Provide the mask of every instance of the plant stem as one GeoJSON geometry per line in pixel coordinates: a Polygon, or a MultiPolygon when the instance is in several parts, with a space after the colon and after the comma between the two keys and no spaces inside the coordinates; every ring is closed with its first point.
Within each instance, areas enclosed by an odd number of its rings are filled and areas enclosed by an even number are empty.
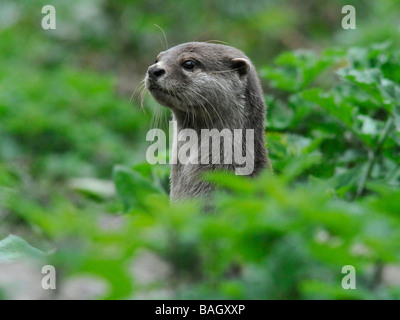
{"type": "Polygon", "coordinates": [[[389,133],[394,121],[393,117],[389,117],[381,133],[377,142],[377,144],[374,150],[369,150],[368,154],[369,158],[366,169],[364,170],[364,174],[362,175],[357,189],[356,196],[357,197],[361,196],[365,188],[365,186],[374,166],[378,153],[380,152],[383,145],[389,133]]]}

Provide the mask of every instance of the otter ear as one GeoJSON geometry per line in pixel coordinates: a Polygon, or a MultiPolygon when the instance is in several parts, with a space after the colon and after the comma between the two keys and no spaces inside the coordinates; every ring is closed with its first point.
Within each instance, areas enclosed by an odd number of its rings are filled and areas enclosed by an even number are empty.
{"type": "Polygon", "coordinates": [[[246,60],[248,59],[240,58],[235,58],[231,60],[232,64],[232,68],[238,71],[240,76],[242,77],[247,75],[250,71],[251,67],[250,61],[246,60]]]}

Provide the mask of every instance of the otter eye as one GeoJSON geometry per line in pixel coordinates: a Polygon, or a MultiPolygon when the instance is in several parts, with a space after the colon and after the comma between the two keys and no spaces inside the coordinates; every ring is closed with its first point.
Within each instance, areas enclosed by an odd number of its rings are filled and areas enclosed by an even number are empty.
{"type": "Polygon", "coordinates": [[[187,60],[183,62],[181,66],[185,69],[187,70],[191,70],[194,69],[195,65],[196,67],[196,63],[192,60],[187,60]]]}

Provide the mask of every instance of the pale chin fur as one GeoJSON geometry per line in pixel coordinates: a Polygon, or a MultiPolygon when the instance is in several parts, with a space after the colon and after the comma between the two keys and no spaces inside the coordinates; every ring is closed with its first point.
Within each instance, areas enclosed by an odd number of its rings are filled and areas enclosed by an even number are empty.
{"type": "Polygon", "coordinates": [[[183,103],[179,98],[179,96],[176,92],[175,94],[171,91],[162,87],[160,84],[151,84],[148,76],[146,76],[145,83],[146,87],[149,91],[151,95],[159,104],[172,110],[176,109],[180,111],[186,112],[190,111],[186,107],[186,103],[183,103]]]}

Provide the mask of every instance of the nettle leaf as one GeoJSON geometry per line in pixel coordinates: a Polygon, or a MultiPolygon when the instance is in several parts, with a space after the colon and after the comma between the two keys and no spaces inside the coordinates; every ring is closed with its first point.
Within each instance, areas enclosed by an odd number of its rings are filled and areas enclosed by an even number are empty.
{"type": "Polygon", "coordinates": [[[307,117],[315,112],[314,107],[314,105],[308,101],[306,101],[302,98],[300,94],[294,94],[289,97],[289,101],[288,104],[290,108],[294,110],[294,114],[291,120],[290,127],[294,129],[307,117]]]}
{"type": "Polygon", "coordinates": [[[21,238],[14,235],[9,235],[8,237],[0,241],[0,263],[7,262],[11,262],[26,258],[42,258],[45,254],[41,251],[29,245],[26,241],[21,238]]]}
{"type": "Polygon", "coordinates": [[[342,287],[337,285],[341,280],[339,278],[336,282],[332,282],[317,280],[306,280],[302,281],[300,285],[300,289],[302,293],[306,299],[310,299],[319,300],[324,299],[347,300],[365,300],[372,299],[372,295],[368,291],[363,288],[357,287],[357,290],[343,290],[342,287]]]}
{"type": "Polygon", "coordinates": [[[368,48],[364,48],[356,47],[348,49],[347,57],[351,64],[353,68],[359,69],[374,68],[379,68],[388,62],[389,59],[388,50],[392,42],[388,41],[387,42],[370,45],[372,46],[368,48]]]}
{"type": "Polygon", "coordinates": [[[386,79],[382,79],[381,84],[381,88],[383,95],[389,99],[394,103],[398,103],[400,100],[400,87],[395,83],[390,80],[386,79]]]}
{"type": "Polygon", "coordinates": [[[298,176],[311,167],[320,163],[322,159],[322,157],[320,153],[313,153],[311,154],[305,154],[299,155],[296,159],[292,159],[286,164],[285,169],[284,175],[289,181],[294,179],[294,178],[298,176]]]}
{"type": "Polygon", "coordinates": [[[292,121],[294,117],[294,113],[292,109],[288,108],[287,105],[280,100],[271,98],[272,97],[266,97],[266,102],[268,106],[268,116],[266,121],[266,125],[268,129],[282,130],[288,128],[292,121]]]}
{"type": "Polygon", "coordinates": [[[120,197],[124,203],[126,208],[142,208],[142,209],[146,207],[146,199],[150,196],[155,194],[160,195],[166,195],[162,188],[154,182],[144,175],[142,170],[138,171],[122,166],[116,166],[113,171],[113,177],[116,187],[117,192],[120,197]]]}
{"type": "Polygon", "coordinates": [[[212,183],[220,187],[224,187],[234,191],[239,191],[245,193],[249,193],[253,192],[255,188],[251,181],[250,181],[244,177],[235,175],[231,172],[221,171],[214,171],[212,172],[208,172],[203,175],[203,179],[212,183]]]}
{"type": "Polygon", "coordinates": [[[304,99],[315,103],[322,108],[327,111],[350,128],[354,127],[353,126],[353,117],[354,107],[346,102],[341,100],[333,91],[329,92],[323,92],[322,89],[317,88],[313,88],[302,92],[301,94],[304,99]]]}
{"type": "Polygon", "coordinates": [[[276,69],[271,67],[264,67],[261,71],[261,75],[265,78],[269,80],[272,86],[279,89],[291,92],[294,92],[300,89],[299,80],[299,75],[294,68],[283,70],[276,69]]]}
{"type": "Polygon", "coordinates": [[[306,87],[319,75],[328,67],[332,65],[341,55],[339,51],[331,50],[325,52],[318,58],[314,52],[305,50],[299,50],[294,52],[286,52],[277,57],[274,61],[277,67],[264,67],[261,72],[263,76],[269,80],[274,87],[291,92],[295,92],[306,87]]]}
{"type": "Polygon", "coordinates": [[[68,181],[68,185],[74,190],[83,194],[91,198],[100,200],[107,199],[111,198],[115,196],[115,189],[114,184],[112,181],[96,179],[96,178],[87,177],[85,178],[75,178],[68,181]]]}
{"type": "Polygon", "coordinates": [[[368,69],[360,71],[353,69],[345,68],[338,71],[338,75],[349,81],[368,93],[383,107],[389,111],[392,111],[395,100],[392,98],[396,98],[400,94],[400,90],[396,90],[396,85],[392,82],[390,80],[384,79],[381,70],[377,69],[368,69]]]}
{"type": "Polygon", "coordinates": [[[284,159],[287,155],[287,148],[286,135],[279,133],[273,133],[269,132],[266,136],[267,143],[269,151],[269,155],[271,158],[284,159]]]}
{"type": "Polygon", "coordinates": [[[366,135],[375,136],[379,134],[380,132],[380,130],[378,130],[378,122],[372,118],[368,116],[362,115],[358,115],[357,118],[359,120],[360,124],[359,132],[362,134],[366,135]]]}
{"type": "Polygon", "coordinates": [[[395,107],[394,112],[394,122],[397,132],[400,132],[400,105],[399,105],[395,107]]]}
{"type": "Polygon", "coordinates": [[[326,181],[337,191],[335,192],[340,196],[344,196],[350,189],[356,185],[362,172],[363,166],[361,163],[353,168],[349,169],[342,167],[335,167],[335,175],[331,178],[326,181]]]}

